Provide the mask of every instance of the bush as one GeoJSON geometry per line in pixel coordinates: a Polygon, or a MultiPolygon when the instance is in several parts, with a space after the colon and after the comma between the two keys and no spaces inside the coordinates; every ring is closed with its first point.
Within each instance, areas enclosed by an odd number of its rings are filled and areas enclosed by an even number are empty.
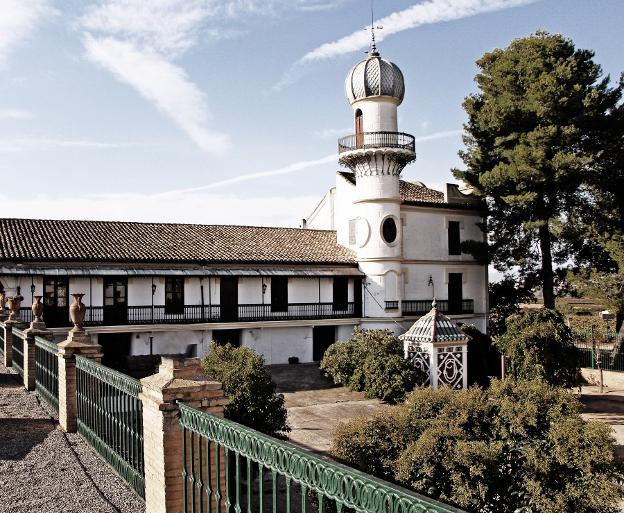
{"type": "Polygon", "coordinates": [[[558,311],[547,309],[535,309],[512,315],[508,320],[506,333],[497,339],[496,343],[500,350],[509,360],[509,372],[516,379],[539,379],[556,386],[572,387],[579,383],[580,372],[577,351],[573,343],[573,334],[566,324],[562,315],[558,311]]]}
{"type": "Polygon", "coordinates": [[[284,405],[284,396],[276,393],[276,387],[265,367],[263,357],[246,347],[235,348],[229,344],[222,346],[213,342],[207,355],[202,362],[202,366],[205,373],[223,384],[225,395],[231,401],[225,408],[225,417],[234,421],[272,436],[284,437],[290,429],[287,423],[287,411],[284,405]]]}
{"type": "Polygon", "coordinates": [[[406,392],[412,390],[416,382],[416,372],[412,365],[404,359],[402,343],[388,330],[364,330],[356,327],[350,340],[333,343],[326,351],[320,366],[321,370],[331,377],[336,384],[341,384],[355,391],[365,391],[368,398],[378,398],[391,403],[395,403],[403,400],[406,392]]]}
{"type": "Polygon", "coordinates": [[[474,388],[462,391],[419,389],[410,394],[403,405],[388,408],[369,420],[359,419],[341,426],[335,433],[331,454],[347,464],[471,512],[511,513],[522,508],[535,513],[615,513],[623,496],[621,467],[615,458],[614,443],[609,425],[583,420],[580,415],[581,405],[571,393],[539,381],[494,381],[488,390],[474,388]]]}

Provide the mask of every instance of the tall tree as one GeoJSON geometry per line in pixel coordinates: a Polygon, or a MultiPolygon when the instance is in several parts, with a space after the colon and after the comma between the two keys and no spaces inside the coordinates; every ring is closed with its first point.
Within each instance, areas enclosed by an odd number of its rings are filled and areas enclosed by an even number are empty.
{"type": "Polygon", "coordinates": [[[586,200],[588,189],[583,187],[591,177],[604,171],[604,150],[608,148],[609,129],[623,91],[622,79],[616,87],[610,87],[609,76],[603,77],[601,67],[593,61],[593,51],[576,49],[572,41],[562,36],[539,32],[528,37],[515,40],[506,48],[486,53],[477,63],[480,70],[476,77],[478,92],[467,97],[463,105],[468,115],[464,138],[466,150],[459,153],[466,166],[466,170],[454,170],[455,177],[464,181],[486,199],[489,211],[487,230],[493,264],[501,271],[514,269],[526,283],[542,285],[544,306],[555,307],[555,267],[568,261],[570,246],[562,236],[567,221],[586,200]]]}

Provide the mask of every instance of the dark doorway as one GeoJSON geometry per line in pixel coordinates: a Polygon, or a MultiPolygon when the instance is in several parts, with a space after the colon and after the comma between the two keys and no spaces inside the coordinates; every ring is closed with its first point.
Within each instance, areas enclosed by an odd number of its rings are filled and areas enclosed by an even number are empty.
{"type": "Polygon", "coordinates": [[[220,297],[221,319],[223,321],[236,321],[238,318],[238,277],[222,277],[220,281],[220,297]]]}
{"type": "Polygon", "coordinates": [[[64,327],[70,324],[69,320],[68,281],[68,277],[44,277],[44,296],[43,300],[44,304],[43,319],[48,327],[64,327]]]}
{"type": "Polygon", "coordinates": [[[462,314],[462,302],[463,298],[462,283],[462,273],[449,273],[448,278],[448,314],[462,314]]]}
{"type": "Polygon", "coordinates": [[[102,364],[108,367],[125,373],[127,369],[127,358],[131,353],[131,345],[132,333],[111,333],[109,334],[98,334],[98,342],[102,347],[103,356],[102,360],[102,364]]]}
{"type": "Polygon", "coordinates": [[[288,277],[284,276],[275,276],[271,278],[271,312],[288,312],[288,277]]]}
{"type": "Polygon", "coordinates": [[[354,279],[354,313],[356,317],[361,317],[363,313],[362,310],[362,290],[363,286],[361,277],[354,279]]]}
{"type": "Polygon", "coordinates": [[[104,310],[103,312],[105,325],[122,325],[127,324],[128,319],[127,296],[127,277],[104,277],[104,310]]]}
{"type": "Polygon", "coordinates": [[[218,344],[223,345],[230,344],[235,347],[240,347],[241,343],[241,330],[237,329],[231,329],[227,330],[213,330],[212,336],[212,340],[218,344]]]}
{"type": "Polygon", "coordinates": [[[333,278],[333,311],[344,311],[348,309],[348,287],[349,281],[347,277],[342,277],[338,276],[333,278]]]}
{"type": "Polygon", "coordinates": [[[322,360],[324,354],[328,347],[336,341],[335,326],[315,326],[313,329],[313,360],[318,361],[322,360]]]}

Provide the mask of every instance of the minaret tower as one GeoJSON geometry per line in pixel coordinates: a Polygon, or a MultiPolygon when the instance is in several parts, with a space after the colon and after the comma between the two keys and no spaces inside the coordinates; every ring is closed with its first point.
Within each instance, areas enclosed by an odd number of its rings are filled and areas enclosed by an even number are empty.
{"type": "Polygon", "coordinates": [[[398,309],[386,308],[386,301],[396,301],[402,298],[403,280],[401,264],[402,260],[402,228],[400,214],[400,175],[404,167],[416,159],[414,136],[398,131],[397,108],[403,102],[405,88],[403,74],[395,64],[382,58],[376,48],[373,33],[371,49],[367,58],[354,66],[346,78],[346,96],[353,109],[354,134],[339,140],[339,163],[351,169],[355,176],[355,190],[354,209],[356,216],[350,223],[360,268],[367,274],[367,287],[364,299],[366,316],[380,319],[386,317],[401,316],[398,309]]]}

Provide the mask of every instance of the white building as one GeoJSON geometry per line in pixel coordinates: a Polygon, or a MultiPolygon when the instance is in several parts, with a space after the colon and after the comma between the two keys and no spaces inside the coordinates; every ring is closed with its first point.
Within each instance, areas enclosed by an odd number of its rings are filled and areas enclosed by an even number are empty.
{"type": "Polygon", "coordinates": [[[470,323],[485,332],[487,305],[487,268],[460,251],[461,240],[482,239],[483,204],[449,183],[444,191],[435,191],[420,184],[400,181],[402,168],[416,159],[414,137],[398,131],[397,111],[406,90],[400,69],[374,52],[353,68],[347,78],[347,96],[353,108],[354,135],[339,140],[340,163],[351,170],[337,173],[335,183],[300,229],[115,222],[0,219],[0,285],[8,295],[24,295],[22,319],[29,321],[28,303],[34,296],[43,295],[44,320],[60,340],[67,334],[70,294],[83,293],[87,307],[86,327],[102,346],[109,361],[129,355],[175,353],[204,354],[211,339],[251,347],[264,355],[268,363],[286,363],[291,356],[305,362],[320,359],[325,348],[336,340],[348,338],[355,326],[388,328],[399,334],[428,310],[435,294],[439,309],[455,320],[470,323]]]}

